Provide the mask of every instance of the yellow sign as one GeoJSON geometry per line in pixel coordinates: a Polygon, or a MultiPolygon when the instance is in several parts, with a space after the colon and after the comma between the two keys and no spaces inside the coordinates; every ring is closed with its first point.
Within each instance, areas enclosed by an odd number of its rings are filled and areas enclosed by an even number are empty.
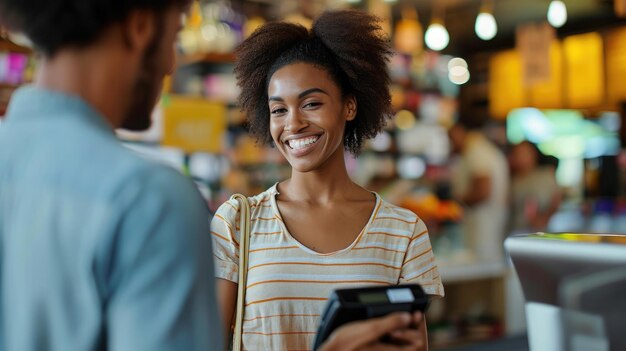
{"type": "Polygon", "coordinates": [[[515,50],[508,50],[493,55],[489,62],[489,75],[490,79],[489,88],[489,107],[490,115],[497,119],[505,119],[507,115],[512,109],[526,106],[526,97],[522,82],[522,61],[519,52],[515,50]]]}
{"type": "Polygon", "coordinates": [[[534,84],[549,81],[551,76],[551,70],[550,51],[552,42],[555,38],[555,30],[546,22],[541,23],[532,23],[519,26],[516,32],[516,46],[521,56],[523,68],[523,82],[525,86],[530,86],[534,84]]]}
{"type": "Polygon", "coordinates": [[[604,85],[604,67],[602,37],[597,33],[594,32],[567,37],[563,40],[563,47],[566,64],[566,95],[569,108],[586,108],[599,106],[603,101],[605,92],[604,85]]]}
{"type": "Polygon", "coordinates": [[[186,152],[200,152],[221,153],[227,123],[226,108],[223,103],[207,101],[199,98],[192,98],[169,96],[164,104],[164,126],[163,145],[182,149],[186,152]]]}
{"type": "Polygon", "coordinates": [[[606,48],[606,62],[607,92],[607,96],[610,103],[616,106],[622,101],[626,100],[626,85],[624,81],[626,77],[626,27],[622,27],[609,32],[605,38],[606,48]]]}
{"type": "Polygon", "coordinates": [[[555,39],[550,46],[550,70],[549,80],[542,82],[538,82],[532,85],[529,90],[529,105],[541,109],[557,109],[562,108],[564,104],[563,99],[563,61],[562,46],[560,42],[555,39]]]}

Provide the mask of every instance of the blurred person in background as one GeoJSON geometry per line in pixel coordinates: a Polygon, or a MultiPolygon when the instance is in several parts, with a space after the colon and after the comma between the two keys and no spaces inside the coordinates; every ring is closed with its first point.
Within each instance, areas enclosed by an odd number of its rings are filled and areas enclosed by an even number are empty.
{"type": "Polygon", "coordinates": [[[449,133],[453,154],[457,156],[451,170],[452,190],[454,198],[464,206],[464,214],[462,228],[465,240],[478,259],[487,261],[503,259],[503,243],[507,218],[509,179],[508,164],[504,155],[493,142],[489,141],[481,130],[482,122],[462,118],[459,122],[450,128],[449,133]]]}
{"type": "Polygon", "coordinates": [[[212,245],[206,235],[208,211],[193,183],[174,170],[140,158],[119,143],[114,132],[115,127],[141,131],[150,125],[152,110],[159,96],[163,78],[173,70],[175,58],[174,43],[190,0],[0,0],[0,19],[9,29],[24,33],[43,57],[34,85],[19,89],[13,96],[0,137],[0,349],[9,351],[52,350],[200,350],[221,349],[221,332],[215,298],[212,261],[205,253],[212,245]]]}
{"type": "Polygon", "coordinates": [[[553,162],[548,162],[548,158],[542,155],[538,148],[526,140],[510,148],[509,161],[511,172],[511,209],[509,233],[526,233],[546,230],[550,219],[560,207],[562,193],[556,181],[556,170],[553,162]]]}
{"type": "MultiPolygon", "coordinates": [[[[290,349],[306,350],[311,348],[324,306],[333,289],[374,285],[421,284],[428,295],[443,296],[443,289],[425,224],[412,212],[384,201],[379,195],[361,187],[351,180],[346,169],[345,150],[357,156],[364,141],[380,132],[391,112],[387,63],[391,51],[375,17],[360,11],[329,11],[316,18],[311,30],[299,25],[283,22],[268,23],[251,35],[237,50],[235,72],[241,92],[239,100],[249,120],[250,131],[261,143],[274,145],[291,165],[291,177],[250,198],[252,208],[249,267],[243,329],[243,347],[269,350],[290,349]]],[[[240,214],[238,201],[230,200],[219,208],[211,224],[220,304],[223,308],[224,326],[231,327],[237,299],[239,241],[238,218],[240,214]]],[[[423,315],[416,314],[415,328],[391,334],[408,350],[427,350],[426,324],[423,315]]],[[[367,335],[355,335],[355,341],[362,341],[367,335]]],[[[392,349],[394,345],[379,345],[392,349]]]]}

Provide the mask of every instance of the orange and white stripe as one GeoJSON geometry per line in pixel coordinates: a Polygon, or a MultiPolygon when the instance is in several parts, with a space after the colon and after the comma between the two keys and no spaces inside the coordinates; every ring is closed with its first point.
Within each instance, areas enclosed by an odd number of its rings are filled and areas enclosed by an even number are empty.
{"type": "MultiPolygon", "coordinates": [[[[419,283],[429,295],[443,296],[443,289],[425,225],[414,213],[385,202],[377,195],[376,206],[368,223],[352,245],[345,249],[331,254],[319,254],[302,245],[289,234],[282,222],[275,198],[277,193],[276,185],[268,190],[250,199],[252,223],[248,277],[243,332],[244,348],[252,350],[311,350],[321,313],[332,290],[360,286],[374,286],[419,283]]],[[[217,277],[237,282],[239,240],[238,221],[238,203],[230,200],[220,207],[211,224],[217,277]]]]}

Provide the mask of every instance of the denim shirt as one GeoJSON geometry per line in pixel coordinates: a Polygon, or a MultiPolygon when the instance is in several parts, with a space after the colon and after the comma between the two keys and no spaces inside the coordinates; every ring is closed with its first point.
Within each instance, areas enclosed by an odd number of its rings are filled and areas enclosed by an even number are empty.
{"type": "Polygon", "coordinates": [[[34,87],[24,87],[15,93],[0,131],[0,350],[30,351],[53,350],[222,350],[222,336],[216,303],[213,261],[207,208],[192,182],[174,170],[140,158],[119,144],[112,129],[101,115],[80,98],[34,87]]]}

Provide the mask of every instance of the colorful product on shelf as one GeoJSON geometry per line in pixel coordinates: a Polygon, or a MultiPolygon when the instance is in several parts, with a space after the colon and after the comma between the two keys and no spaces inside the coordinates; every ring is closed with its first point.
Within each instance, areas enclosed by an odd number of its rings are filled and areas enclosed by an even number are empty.
{"type": "Polygon", "coordinates": [[[17,85],[24,83],[27,79],[27,71],[29,58],[28,55],[8,52],[0,53],[0,84],[17,85]]]}

